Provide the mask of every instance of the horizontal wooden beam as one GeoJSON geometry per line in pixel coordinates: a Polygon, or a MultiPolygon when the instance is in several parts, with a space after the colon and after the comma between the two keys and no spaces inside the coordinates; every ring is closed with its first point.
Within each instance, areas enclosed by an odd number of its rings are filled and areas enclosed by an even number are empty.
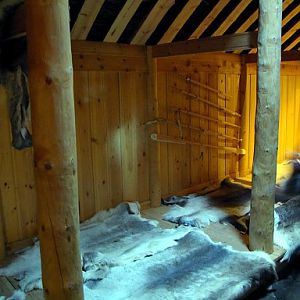
{"type": "Polygon", "coordinates": [[[241,33],[221,36],[208,38],[198,39],[191,40],[157,45],[153,47],[153,57],[161,57],[181,55],[200,53],[207,52],[227,51],[232,50],[242,50],[249,49],[257,47],[257,32],[248,32],[244,33],[241,33]]]}
{"type": "MultiPolygon", "coordinates": [[[[300,61],[300,51],[298,50],[292,50],[290,51],[286,51],[282,52],[281,57],[281,61],[300,61]]],[[[244,63],[256,63],[257,61],[257,53],[253,53],[255,54],[250,54],[242,56],[244,57],[244,63]]]]}

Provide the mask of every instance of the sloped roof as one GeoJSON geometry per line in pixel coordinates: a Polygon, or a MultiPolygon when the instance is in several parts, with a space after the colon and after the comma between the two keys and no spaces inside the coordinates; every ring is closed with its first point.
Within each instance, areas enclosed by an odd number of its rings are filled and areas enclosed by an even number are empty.
{"type": "MultiPolygon", "coordinates": [[[[258,29],[258,0],[125,0],[69,0],[72,32],[72,39],[112,42],[145,45],[154,45],[178,41],[226,35],[235,33],[252,32],[258,29]]],[[[282,47],[284,51],[300,49],[300,0],[283,0],[282,47]]],[[[0,21],[8,7],[18,4],[25,0],[0,0],[0,21]]],[[[25,26],[23,17],[18,27],[25,26]]],[[[256,52],[254,48],[250,53],[256,52]]]]}
{"type": "MultiPolygon", "coordinates": [[[[258,28],[258,0],[126,0],[70,0],[72,35],[73,39],[85,39],[95,41],[104,41],[133,44],[152,45],[177,41],[236,33],[254,31],[258,28]],[[85,30],[81,30],[83,25],[85,30]]],[[[283,50],[298,50],[300,46],[300,0],[283,0],[283,25],[282,29],[283,45],[283,50]]]]}

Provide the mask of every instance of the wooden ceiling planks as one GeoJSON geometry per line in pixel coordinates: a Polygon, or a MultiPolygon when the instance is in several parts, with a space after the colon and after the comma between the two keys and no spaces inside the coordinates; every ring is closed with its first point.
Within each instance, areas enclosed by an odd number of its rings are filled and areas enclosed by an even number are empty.
{"type": "Polygon", "coordinates": [[[298,5],[295,9],[290,12],[283,20],[282,23],[282,27],[284,26],[291,20],[300,13],[300,5],[298,5]]]}
{"type": "Polygon", "coordinates": [[[218,36],[223,35],[226,31],[233,23],[236,19],[246,8],[249,4],[250,4],[251,0],[242,0],[236,7],[229,15],[213,34],[212,36],[218,36]]]}
{"type": "Polygon", "coordinates": [[[72,29],[71,34],[71,38],[74,40],[86,40],[86,39],[101,8],[105,1],[106,0],[85,0],[85,1],[82,7],[75,23],[72,29]]]}
{"type": "Polygon", "coordinates": [[[171,6],[175,4],[175,0],[158,0],[158,1],[153,8],[139,29],[134,37],[131,42],[131,44],[145,45],[146,42],[159,23],[165,15],[171,6]]]}
{"type": "Polygon", "coordinates": [[[297,23],[292,26],[292,28],[290,28],[284,35],[283,33],[282,40],[282,44],[286,42],[296,31],[300,29],[300,22],[298,21],[297,23]]]}
{"type": "Polygon", "coordinates": [[[142,1],[143,0],[128,0],[118,15],[104,39],[104,42],[117,42],[124,30],[138,8],[142,1]]]}
{"type": "Polygon", "coordinates": [[[293,49],[293,48],[297,46],[298,43],[300,43],[300,36],[299,34],[298,38],[295,39],[289,46],[282,50],[287,51],[289,51],[293,49]]]}
{"type": "Polygon", "coordinates": [[[178,15],[171,25],[164,34],[162,38],[160,39],[159,44],[172,42],[176,35],[186,22],[203,0],[191,0],[187,2],[187,3],[178,15]]]}
{"type": "Polygon", "coordinates": [[[231,0],[226,0],[222,1],[219,1],[216,5],[203,21],[199,26],[192,34],[189,39],[195,39],[199,38],[208,27],[214,20],[224,8],[230,1],[231,0]]]}

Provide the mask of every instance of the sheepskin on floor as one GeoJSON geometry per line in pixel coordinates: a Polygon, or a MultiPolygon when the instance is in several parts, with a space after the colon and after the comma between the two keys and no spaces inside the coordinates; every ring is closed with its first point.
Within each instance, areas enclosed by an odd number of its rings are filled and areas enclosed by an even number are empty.
{"type": "MultiPolygon", "coordinates": [[[[258,252],[238,252],[220,243],[214,243],[199,228],[185,227],[181,226],[176,229],[160,229],[155,222],[141,218],[138,208],[134,205],[122,204],[107,212],[102,212],[81,226],[81,245],[85,296],[86,300],[119,299],[205,299],[220,299],[221,294],[223,300],[230,299],[237,299],[242,295],[247,294],[250,289],[259,285],[272,282],[276,277],[273,263],[266,254],[258,252]]],[[[34,288],[41,288],[39,245],[37,242],[35,246],[18,255],[14,261],[5,268],[0,269],[0,275],[13,276],[20,280],[20,287],[28,292],[34,288]]]]}

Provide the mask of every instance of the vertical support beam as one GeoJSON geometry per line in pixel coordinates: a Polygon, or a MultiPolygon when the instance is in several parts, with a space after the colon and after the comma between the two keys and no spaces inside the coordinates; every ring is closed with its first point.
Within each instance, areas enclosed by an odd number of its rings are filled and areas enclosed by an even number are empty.
{"type": "MultiPolygon", "coordinates": [[[[151,207],[157,207],[160,205],[161,197],[161,181],[160,158],[160,146],[158,142],[153,141],[150,137],[151,133],[155,133],[159,134],[159,124],[151,126],[148,131],[149,144],[149,153],[150,165],[149,175],[150,199],[151,207]]],[[[148,47],[147,50],[148,72],[148,119],[152,120],[159,117],[159,107],[157,95],[157,59],[153,58],[152,51],[152,47],[148,47]]]]}
{"type": "Polygon", "coordinates": [[[282,0],[259,0],[259,22],[258,45],[258,78],[256,120],[255,127],[256,131],[255,140],[255,150],[253,168],[253,184],[252,191],[249,242],[251,250],[263,250],[269,253],[273,252],[274,211],[275,188],[277,159],[278,137],[279,110],[280,96],[280,69],[281,47],[282,0]]]}
{"type": "Polygon", "coordinates": [[[41,249],[42,275],[45,300],[83,300],[83,293],[79,241],[79,220],[76,142],[73,84],[73,75],[69,21],[69,11],[68,0],[26,0],[28,49],[29,81],[31,100],[35,177],[37,190],[38,206],[39,232],[41,249]]]}
{"type": "Polygon", "coordinates": [[[5,258],[5,242],[4,225],[3,213],[2,202],[2,195],[0,190],[0,261],[5,258]]]}

